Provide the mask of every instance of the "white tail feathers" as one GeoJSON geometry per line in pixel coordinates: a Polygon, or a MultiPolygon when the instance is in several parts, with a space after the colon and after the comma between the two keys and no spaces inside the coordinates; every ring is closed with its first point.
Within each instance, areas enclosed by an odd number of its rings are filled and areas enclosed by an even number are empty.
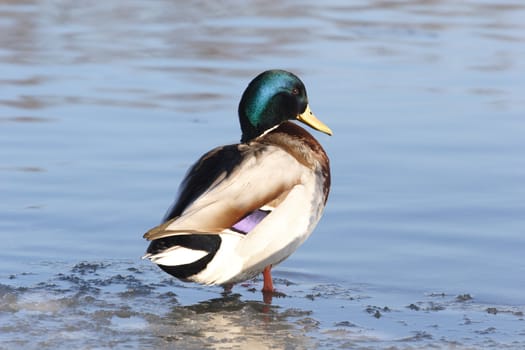
{"type": "Polygon", "coordinates": [[[193,250],[185,247],[179,246],[174,246],[160,253],[156,254],[147,254],[143,256],[143,259],[147,258],[154,263],[159,265],[172,266],[176,266],[189,264],[194,262],[202,258],[208,254],[208,251],[198,250],[193,250]]]}

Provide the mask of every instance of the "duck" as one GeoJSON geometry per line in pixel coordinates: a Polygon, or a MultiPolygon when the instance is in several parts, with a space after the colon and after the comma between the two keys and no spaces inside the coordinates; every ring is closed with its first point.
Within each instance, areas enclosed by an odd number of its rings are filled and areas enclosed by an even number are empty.
{"type": "Polygon", "coordinates": [[[322,216],[329,194],[331,181],[329,159],[321,144],[306,130],[297,124],[297,121],[325,134],[332,136],[332,130],[312,113],[304,84],[295,74],[284,70],[275,69],[262,72],[249,83],[239,102],[238,115],[242,135],[239,143],[220,146],[204,154],[188,170],[179,187],[177,198],[165,215],[161,224],[147,231],[143,237],[150,242],[144,257],[160,267],[165,272],[185,282],[194,282],[206,285],[219,285],[229,290],[234,284],[247,281],[263,273],[263,293],[275,292],[271,271],[272,267],[289,257],[311,234],[322,216]]]}

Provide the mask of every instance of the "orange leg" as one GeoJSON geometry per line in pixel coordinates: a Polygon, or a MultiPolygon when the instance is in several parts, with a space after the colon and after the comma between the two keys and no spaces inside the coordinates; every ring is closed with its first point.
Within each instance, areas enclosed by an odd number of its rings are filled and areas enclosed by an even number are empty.
{"type": "Polygon", "coordinates": [[[271,272],[272,265],[268,265],[270,266],[265,267],[263,271],[263,276],[264,280],[263,287],[262,291],[265,293],[268,292],[273,293],[274,291],[273,283],[272,279],[271,272]]]}

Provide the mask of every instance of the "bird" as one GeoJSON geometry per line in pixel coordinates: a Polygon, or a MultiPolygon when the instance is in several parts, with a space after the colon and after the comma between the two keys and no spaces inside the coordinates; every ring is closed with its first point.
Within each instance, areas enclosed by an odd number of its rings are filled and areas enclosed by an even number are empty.
{"type": "Polygon", "coordinates": [[[185,282],[194,282],[206,285],[219,285],[229,289],[236,284],[263,274],[263,293],[275,293],[271,272],[272,267],[286,259],[309,237],[323,214],[330,190],[330,169],[329,158],[320,143],[307,131],[295,122],[301,122],[316,130],[331,136],[333,131],[311,112],[304,83],[294,74],[286,70],[274,69],[262,72],[249,83],[239,102],[238,114],[242,135],[239,143],[216,147],[203,155],[188,170],[179,187],[177,199],[168,210],[161,224],[147,231],[143,237],[150,242],[143,258],[148,259],[169,274],[185,282]]]}

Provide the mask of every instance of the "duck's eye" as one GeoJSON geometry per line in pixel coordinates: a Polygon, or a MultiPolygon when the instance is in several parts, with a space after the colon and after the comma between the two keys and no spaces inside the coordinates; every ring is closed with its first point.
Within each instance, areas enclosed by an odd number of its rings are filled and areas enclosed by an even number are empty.
{"type": "Polygon", "coordinates": [[[299,89],[297,88],[293,88],[291,92],[292,92],[293,95],[298,95],[299,93],[299,89]]]}

